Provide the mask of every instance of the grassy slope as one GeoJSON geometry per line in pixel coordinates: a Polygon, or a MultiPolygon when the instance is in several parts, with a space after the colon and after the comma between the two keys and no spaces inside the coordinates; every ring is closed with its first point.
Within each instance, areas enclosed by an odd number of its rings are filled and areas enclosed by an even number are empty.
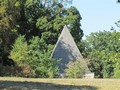
{"type": "Polygon", "coordinates": [[[38,90],[120,90],[120,79],[45,79],[35,78],[37,79],[33,78],[20,78],[10,77],[12,78],[8,77],[0,77],[0,90],[33,90],[31,89],[38,90]]]}

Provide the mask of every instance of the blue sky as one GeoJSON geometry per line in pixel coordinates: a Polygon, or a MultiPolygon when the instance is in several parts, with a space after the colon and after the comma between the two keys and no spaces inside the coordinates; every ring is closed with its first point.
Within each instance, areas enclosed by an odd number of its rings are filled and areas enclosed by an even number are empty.
{"type": "Polygon", "coordinates": [[[80,13],[82,18],[81,22],[82,26],[81,28],[83,29],[85,35],[89,35],[92,32],[107,30],[111,30],[109,29],[113,26],[116,30],[117,29],[116,25],[114,23],[119,20],[120,20],[120,4],[117,3],[117,0],[73,0],[72,5],[73,6],[74,6],[78,9],[80,13]]]}

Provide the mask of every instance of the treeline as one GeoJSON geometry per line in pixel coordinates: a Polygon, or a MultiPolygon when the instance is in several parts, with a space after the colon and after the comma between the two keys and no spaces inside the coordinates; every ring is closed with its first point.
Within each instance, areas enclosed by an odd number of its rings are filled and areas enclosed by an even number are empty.
{"type": "Polygon", "coordinates": [[[2,76],[9,75],[21,76],[34,77],[54,77],[54,73],[58,72],[58,67],[56,66],[57,60],[52,59],[50,56],[51,53],[64,25],[66,24],[69,28],[76,42],[79,44],[83,35],[83,32],[80,27],[80,23],[81,17],[78,10],[74,7],[68,7],[70,8],[65,7],[65,5],[71,3],[71,0],[64,1],[62,0],[1,0],[0,3],[0,55],[0,61],[1,65],[0,70],[0,75],[4,75],[2,76]]]}
{"type": "MultiPolygon", "coordinates": [[[[45,77],[43,78],[50,77],[57,77],[57,72],[58,74],[59,70],[56,64],[59,60],[52,59],[50,56],[56,42],[65,24],[67,25],[73,37],[85,59],[88,63],[88,65],[91,71],[95,72],[95,76],[97,77],[104,78],[111,78],[115,77],[119,78],[120,76],[120,32],[119,32],[115,30],[111,31],[107,31],[92,33],[88,36],[87,35],[86,40],[82,41],[83,34],[83,30],[79,27],[81,26],[80,21],[82,19],[78,10],[74,7],[68,7],[70,8],[65,7],[67,3],[68,4],[72,2],[72,0],[65,0],[67,1],[61,0],[1,0],[0,3],[0,76],[11,76],[34,77],[45,77]]],[[[75,77],[73,78],[81,77],[80,75],[82,70],[80,66],[80,62],[78,60],[73,66],[73,62],[71,68],[71,64],[67,69],[67,73],[69,77],[75,77]]],[[[117,26],[119,26],[119,22],[118,21],[117,26]]]]}
{"type": "Polygon", "coordinates": [[[87,36],[85,41],[83,42],[85,46],[85,49],[83,54],[88,60],[89,69],[93,72],[94,72],[96,77],[105,78],[120,78],[120,32],[115,30],[110,30],[112,31],[102,31],[101,33],[101,31],[93,33],[92,33],[88,36],[87,36]]]}

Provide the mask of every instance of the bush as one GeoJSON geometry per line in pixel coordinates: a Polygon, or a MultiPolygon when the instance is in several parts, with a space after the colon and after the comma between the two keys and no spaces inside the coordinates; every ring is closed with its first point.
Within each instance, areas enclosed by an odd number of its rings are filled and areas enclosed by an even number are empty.
{"type": "Polygon", "coordinates": [[[51,50],[48,50],[53,47],[50,45],[47,46],[47,45],[43,39],[41,39],[37,36],[35,37],[34,37],[30,40],[29,44],[30,42],[29,48],[30,52],[29,53],[29,64],[34,72],[35,76],[35,77],[46,78],[50,77],[50,78],[54,77],[56,72],[58,71],[58,67],[56,66],[57,60],[53,59],[52,59],[50,55],[51,55],[51,50]]]}
{"type": "Polygon", "coordinates": [[[120,78],[120,70],[119,70],[115,72],[114,77],[116,78],[120,78]]]}
{"type": "Polygon", "coordinates": [[[117,63],[116,68],[114,70],[114,77],[116,78],[120,78],[120,63],[117,63]]]}
{"type": "Polygon", "coordinates": [[[38,36],[34,37],[30,40],[29,41],[29,42],[26,41],[25,36],[21,36],[21,34],[16,40],[13,46],[12,45],[12,50],[11,50],[9,58],[13,60],[14,60],[14,61],[16,65],[16,68],[15,66],[16,71],[15,71],[17,76],[30,77],[32,76],[35,77],[45,78],[50,77],[50,78],[55,76],[55,74],[58,70],[58,67],[56,66],[57,60],[51,58],[51,50],[47,49],[53,47],[51,46],[48,47],[44,40],[40,39],[38,36]]]}
{"type": "Polygon", "coordinates": [[[12,46],[12,50],[11,50],[9,58],[13,60],[14,60],[15,63],[21,67],[25,64],[28,64],[29,62],[29,58],[28,60],[29,54],[28,56],[29,50],[29,48],[27,43],[25,39],[25,36],[21,36],[21,34],[15,41],[14,45],[12,46]]]}
{"type": "Polygon", "coordinates": [[[76,60],[75,62],[71,61],[67,64],[67,69],[65,70],[66,74],[67,77],[70,78],[82,78],[85,73],[85,67],[81,62],[81,60],[76,60]]]}

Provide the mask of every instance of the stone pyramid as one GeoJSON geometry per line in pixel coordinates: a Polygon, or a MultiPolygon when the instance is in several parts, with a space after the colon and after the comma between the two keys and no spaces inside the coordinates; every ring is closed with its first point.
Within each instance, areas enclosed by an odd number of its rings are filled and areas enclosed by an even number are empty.
{"type": "Polygon", "coordinates": [[[66,69],[66,65],[68,64],[70,60],[74,61],[80,59],[83,64],[85,64],[87,70],[88,68],[86,62],[81,58],[83,58],[74,40],[68,29],[66,25],[65,25],[61,33],[60,37],[59,37],[54,49],[51,55],[52,55],[52,58],[59,59],[60,59],[60,62],[58,64],[60,71],[61,74],[66,72],[63,71],[66,69]]]}

